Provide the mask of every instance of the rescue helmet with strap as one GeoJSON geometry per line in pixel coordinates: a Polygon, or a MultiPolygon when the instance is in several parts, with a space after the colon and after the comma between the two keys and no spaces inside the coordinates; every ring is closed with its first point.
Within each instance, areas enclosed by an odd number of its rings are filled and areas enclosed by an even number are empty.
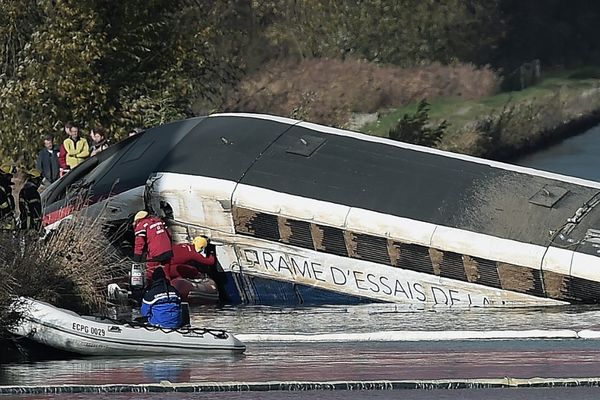
{"type": "Polygon", "coordinates": [[[149,215],[147,211],[143,210],[142,211],[138,211],[135,215],[133,221],[134,223],[144,218],[145,218],[149,215]]]}
{"type": "Polygon", "coordinates": [[[207,238],[203,236],[198,236],[193,238],[192,243],[193,244],[196,251],[199,252],[203,251],[203,249],[207,246],[208,242],[207,238]]]}
{"type": "Polygon", "coordinates": [[[39,178],[41,175],[40,171],[34,168],[29,170],[26,173],[27,176],[31,178],[39,178]]]}
{"type": "Polygon", "coordinates": [[[15,170],[14,164],[6,162],[0,165],[0,173],[5,174],[14,174],[15,170]]]}

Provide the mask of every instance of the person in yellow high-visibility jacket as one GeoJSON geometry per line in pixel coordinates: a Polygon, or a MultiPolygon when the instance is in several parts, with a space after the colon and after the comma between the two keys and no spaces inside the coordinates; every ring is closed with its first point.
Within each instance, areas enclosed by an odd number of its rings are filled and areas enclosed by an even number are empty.
{"type": "Polygon", "coordinates": [[[66,154],[66,162],[69,168],[72,169],[84,161],[90,154],[88,141],[79,135],[79,128],[71,122],[69,122],[65,125],[65,129],[69,135],[69,137],[63,141],[66,154]]]}

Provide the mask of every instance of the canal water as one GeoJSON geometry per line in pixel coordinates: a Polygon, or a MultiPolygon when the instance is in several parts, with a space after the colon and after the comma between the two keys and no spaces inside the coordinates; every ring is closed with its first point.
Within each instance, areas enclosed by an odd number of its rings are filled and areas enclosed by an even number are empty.
{"type": "Polygon", "coordinates": [[[562,174],[600,182],[600,125],[593,128],[579,135],[570,138],[558,144],[517,160],[515,164],[562,174]]]}
{"type": "MultiPolygon", "coordinates": [[[[246,354],[236,356],[218,355],[199,357],[81,358],[0,365],[0,385],[7,387],[72,387],[76,385],[92,385],[102,393],[8,394],[0,398],[117,399],[301,399],[388,399],[401,397],[405,399],[555,399],[564,398],[597,399],[598,389],[594,387],[532,387],[515,389],[489,388],[473,383],[470,389],[440,389],[440,385],[432,383],[441,380],[455,380],[463,382],[478,378],[494,379],[508,377],[516,379],[585,378],[600,377],[600,340],[575,338],[570,334],[586,331],[600,331],[600,306],[568,306],[502,309],[488,308],[456,309],[411,307],[391,304],[282,308],[259,306],[225,307],[199,307],[191,310],[193,325],[226,329],[235,333],[247,344],[246,354]],[[106,393],[107,387],[158,384],[175,384],[207,385],[212,383],[240,385],[238,392],[190,393],[149,393],[140,388],[139,393],[106,393]],[[393,388],[392,381],[429,382],[417,386],[427,390],[355,390],[331,390],[331,382],[367,382],[365,388],[393,388]],[[279,382],[294,390],[249,392],[252,383],[279,382]],[[495,339],[482,341],[474,332],[496,332],[495,339]],[[314,382],[313,386],[289,385],[302,382],[314,382]]],[[[520,165],[600,181],[600,126],[515,163],[520,165]]]]}

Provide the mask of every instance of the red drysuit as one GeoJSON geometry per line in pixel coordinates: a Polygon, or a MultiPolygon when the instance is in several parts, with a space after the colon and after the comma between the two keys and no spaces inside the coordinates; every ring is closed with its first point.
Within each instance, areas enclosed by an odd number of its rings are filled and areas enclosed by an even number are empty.
{"type": "Polygon", "coordinates": [[[137,221],[134,230],[135,234],[134,257],[134,261],[141,261],[143,253],[146,252],[146,263],[148,280],[150,281],[154,269],[159,265],[167,265],[173,255],[171,235],[164,221],[158,217],[154,216],[148,216],[137,221]]]}
{"type": "Polygon", "coordinates": [[[196,264],[210,267],[215,264],[215,258],[214,254],[210,254],[207,256],[197,252],[192,244],[184,243],[180,243],[172,246],[173,255],[168,266],[164,269],[169,279],[174,279],[178,277],[189,278],[193,279],[198,277],[200,273],[199,269],[193,265],[196,264]]]}

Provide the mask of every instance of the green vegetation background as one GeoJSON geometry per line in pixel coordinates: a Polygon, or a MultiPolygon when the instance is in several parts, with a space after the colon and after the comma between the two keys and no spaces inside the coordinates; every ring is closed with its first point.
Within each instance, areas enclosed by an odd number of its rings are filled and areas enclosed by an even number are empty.
{"type": "Polygon", "coordinates": [[[242,111],[278,114],[385,136],[404,118],[415,131],[397,138],[470,154],[504,158],[548,137],[566,123],[595,117],[600,105],[598,70],[581,66],[600,65],[600,46],[596,38],[600,2],[547,0],[326,0],[241,0],[219,1],[197,0],[0,0],[0,157],[31,166],[45,133],[55,133],[62,140],[62,124],[69,119],[80,123],[86,132],[96,124],[107,126],[114,142],[134,127],[149,127],[177,119],[219,111],[242,111]],[[535,87],[520,91],[506,91],[518,65],[538,59],[544,72],[569,70],[578,72],[549,75],[535,87]],[[412,117],[421,99],[431,105],[412,117]],[[419,135],[431,138],[425,143],[419,135]]]}

